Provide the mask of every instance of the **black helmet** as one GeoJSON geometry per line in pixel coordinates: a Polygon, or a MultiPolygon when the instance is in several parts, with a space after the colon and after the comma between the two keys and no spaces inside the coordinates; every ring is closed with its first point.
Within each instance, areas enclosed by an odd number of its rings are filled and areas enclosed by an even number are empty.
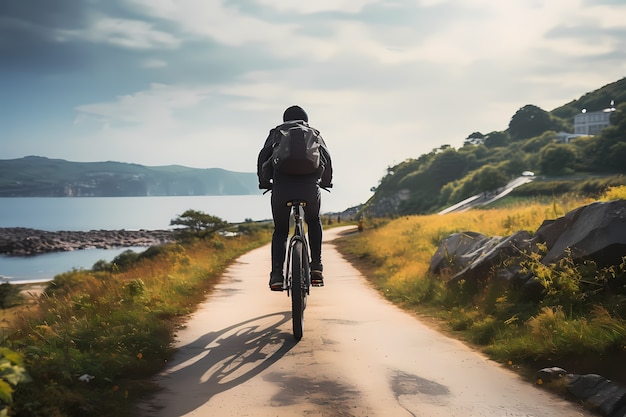
{"type": "Polygon", "coordinates": [[[283,122],[295,120],[302,120],[308,123],[308,114],[299,106],[295,105],[286,109],[283,115],[283,122]]]}

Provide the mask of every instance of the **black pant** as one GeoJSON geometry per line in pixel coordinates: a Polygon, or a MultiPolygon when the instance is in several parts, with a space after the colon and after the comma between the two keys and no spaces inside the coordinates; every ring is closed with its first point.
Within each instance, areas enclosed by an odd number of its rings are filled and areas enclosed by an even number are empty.
{"type": "Polygon", "coordinates": [[[311,254],[311,268],[321,270],[321,254],[322,226],[320,216],[321,195],[319,187],[314,183],[282,183],[284,184],[273,184],[271,202],[274,227],[271,250],[272,260],[272,271],[282,271],[286,253],[286,245],[289,233],[291,207],[286,206],[287,202],[296,199],[308,202],[304,209],[304,219],[308,227],[308,237],[311,254]]]}

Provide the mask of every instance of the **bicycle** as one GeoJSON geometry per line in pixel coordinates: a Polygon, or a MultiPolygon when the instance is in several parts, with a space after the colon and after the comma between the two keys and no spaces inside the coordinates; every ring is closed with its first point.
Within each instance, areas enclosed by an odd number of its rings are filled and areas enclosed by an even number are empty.
{"type": "MultiPolygon", "coordinates": [[[[294,222],[294,229],[288,243],[286,257],[286,274],[284,274],[283,289],[287,291],[287,296],[291,298],[293,335],[296,340],[300,340],[303,336],[304,324],[304,311],[306,307],[307,299],[310,292],[311,282],[310,255],[309,247],[304,230],[303,219],[303,207],[306,207],[307,201],[295,199],[287,202],[287,206],[292,208],[292,214],[294,222]]],[[[319,187],[326,191],[330,192],[331,185],[327,187],[319,187]]],[[[271,188],[268,188],[264,193],[270,192],[271,188]]]]}
{"type": "Polygon", "coordinates": [[[300,200],[287,201],[287,206],[292,207],[292,211],[294,222],[294,231],[289,241],[287,252],[287,262],[285,278],[283,288],[287,290],[287,295],[291,297],[293,335],[296,340],[300,340],[303,336],[304,324],[304,311],[306,307],[307,298],[309,294],[311,283],[309,248],[304,230],[302,218],[302,210],[306,205],[306,201],[300,200]]]}

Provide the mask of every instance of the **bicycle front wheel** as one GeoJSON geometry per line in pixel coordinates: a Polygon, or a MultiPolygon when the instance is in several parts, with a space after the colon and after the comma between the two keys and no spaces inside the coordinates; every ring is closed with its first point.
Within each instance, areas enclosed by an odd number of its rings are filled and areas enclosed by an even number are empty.
{"type": "Polygon", "coordinates": [[[303,244],[300,240],[293,243],[291,255],[291,262],[292,284],[291,290],[292,308],[293,333],[296,340],[300,340],[303,336],[304,322],[304,311],[306,304],[306,294],[303,257],[303,244]]]}

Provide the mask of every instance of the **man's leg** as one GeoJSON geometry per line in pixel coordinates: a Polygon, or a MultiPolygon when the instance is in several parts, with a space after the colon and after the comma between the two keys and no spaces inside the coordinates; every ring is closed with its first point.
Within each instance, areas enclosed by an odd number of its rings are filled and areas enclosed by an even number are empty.
{"type": "Polygon", "coordinates": [[[289,224],[290,208],[286,206],[286,203],[281,196],[280,192],[276,193],[272,190],[272,197],[271,201],[274,226],[271,247],[272,269],[270,275],[270,288],[273,290],[282,290],[283,272],[286,250],[286,244],[289,232],[289,224]]]}
{"type": "Polygon", "coordinates": [[[311,191],[307,201],[307,205],[305,208],[305,220],[308,226],[308,235],[311,254],[311,278],[313,286],[323,286],[323,274],[322,276],[323,267],[321,257],[322,233],[322,225],[319,213],[320,213],[321,199],[319,188],[316,186],[311,191]]]}

